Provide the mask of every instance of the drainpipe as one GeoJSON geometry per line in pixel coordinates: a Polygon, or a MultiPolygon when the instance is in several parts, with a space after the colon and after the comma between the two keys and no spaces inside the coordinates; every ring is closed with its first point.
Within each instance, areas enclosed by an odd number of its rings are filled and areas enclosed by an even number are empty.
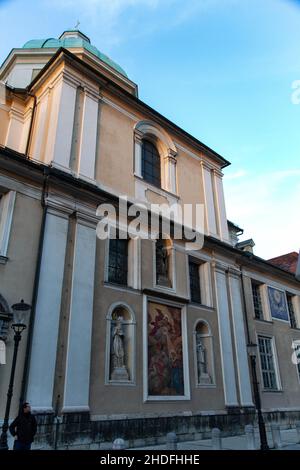
{"type": "Polygon", "coordinates": [[[29,362],[31,353],[33,336],[33,331],[35,319],[38,288],[41,266],[42,255],[44,239],[46,218],[47,212],[47,207],[45,201],[48,190],[49,168],[44,168],[44,178],[42,194],[41,199],[41,205],[43,209],[42,219],[41,223],[39,239],[38,250],[35,274],[32,298],[31,306],[32,305],[30,318],[28,328],[28,333],[25,357],[24,367],[22,381],[21,385],[20,402],[20,408],[24,401],[26,393],[28,380],[29,370],[29,362]]]}
{"type": "Polygon", "coordinates": [[[241,277],[242,296],[242,301],[244,314],[244,318],[246,327],[247,341],[249,345],[251,342],[249,327],[249,325],[247,313],[246,301],[244,283],[244,277],[242,269],[242,267],[240,264],[239,269],[240,267],[241,277]]]}
{"type": "Polygon", "coordinates": [[[32,97],[34,101],[33,106],[31,117],[30,125],[28,133],[26,147],[25,152],[26,158],[30,158],[28,154],[32,138],[33,125],[36,111],[37,104],[37,100],[36,95],[30,92],[27,92],[28,96],[30,96],[32,97]]]}

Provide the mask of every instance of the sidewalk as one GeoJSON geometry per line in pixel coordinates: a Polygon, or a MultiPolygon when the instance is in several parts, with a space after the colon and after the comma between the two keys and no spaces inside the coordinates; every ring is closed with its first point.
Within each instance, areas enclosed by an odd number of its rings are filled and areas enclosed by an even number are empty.
{"type": "MultiPolygon", "coordinates": [[[[296,429],[290,429],[281,431],[282,446],[281,450],[300,450],[300,443],[296,442],[298,441],[296,429]]],[[[238,436],[226,437],[222,438],[222,450],[247,450],[246,435],[240,435],[238,436]]],[[[178,442],[178,450],[212,450],[212,446],[211,439],[207,439],[203,440],[178,442]]],[[[166,444],[153,446],[136,448],[130,450],[166,450],[166,444]]],[[[267,432],[268,443],[270,448],[274,448],[274,446],[271,432],[267,432]]],[[[257,430],[255,430],[255,441],[256,449],[259,449],[259,434],[257,430]]]]}

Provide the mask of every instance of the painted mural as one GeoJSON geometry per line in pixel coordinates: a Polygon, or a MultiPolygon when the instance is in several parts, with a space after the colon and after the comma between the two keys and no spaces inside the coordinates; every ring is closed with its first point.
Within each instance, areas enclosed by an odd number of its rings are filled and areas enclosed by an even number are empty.
{"type": "Polygon", "coordinates": [[[148,302],[148,394],[151,396],[184,396],[183,364],[182,339],[181,310],[182,309],[152,302],[148,302]]]}
{"type": "Polygon", "coordinates": [[[287,306],[286,297],[285,292],[282,291],[268,286],[269,300],[271,312],[272,317],[275,318],[287,321],[289,321],[288,307],[287,306]]]}

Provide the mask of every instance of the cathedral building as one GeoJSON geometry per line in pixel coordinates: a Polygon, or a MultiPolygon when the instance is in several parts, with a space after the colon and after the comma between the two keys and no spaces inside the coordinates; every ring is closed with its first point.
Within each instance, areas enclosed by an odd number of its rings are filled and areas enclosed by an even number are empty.
{"type": "Polygon", "coordinates": [[[0,67],[0,414],[3,421],[14,346],[10,307],[21,299],[32,306],[19,348],[11,413],[12,419],[17,412],[20,398],[30,402],[39,422],[35,448],[101,448],[118,436],[133,446],[163,441],[167,432],[175,431],[181,440],[209,434],[212,427],[218,426],[225,432],[240,432],[244,425],[256,421],[256,407],[248,349],[249,344],[257,344],[257,372],[263,413],[267,424],[275,420],[288,427],[300,418],[300,367],[292,357],[300,343],[300,285],[292,271],[253,255],[253,240],[239,243],[240,228],[227,220],[222,180],[228,161],[140,100],[137,86],[121,67],[97,49],[86,35],[77,30],[68,30],[59,37],[28,41],[23,47],[13,49],[0,67]],[[203,246],[195,250],[185,237],[174,237],[175,221],[168,237],[163,237],[162,216],[155,237],[129,236],[125,227],[133,218],[132,208],[140,204],[151,218],[153,207],[175,208],[180,212],[186,205],[203,207],[203,246]],[[108,237],[99,237],[100,207],[112,206],[118,215],[115,225],[107,225],[108,237]],[[120,198],[124,201],[127,213],[120,216],[120,198]]]}

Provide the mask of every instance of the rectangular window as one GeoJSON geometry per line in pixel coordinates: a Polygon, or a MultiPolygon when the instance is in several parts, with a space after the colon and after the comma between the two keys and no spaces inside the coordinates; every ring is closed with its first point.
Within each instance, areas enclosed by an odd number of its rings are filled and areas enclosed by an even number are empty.
{"type": "Polygon", "coordinates": [[[199,264],[192,261],[189,261],[189,265],[190,285],[191,301],[197,303],[201,303],[201,296],[200,281],[199,268],[199,264]]]}
{"type": "Polygon", "coordinates": [[[0,257],[7,257],[7,253],[12,223],[13,213],[15,203],[16,193],[15,191],[10,191],[3,193],[0,192],[0,257]]]}
{"type": "Polygon", "coordinates": [[[252,281],[252,291],[253,301],[255,316],[256,319],[263,319],[263,313],[261,297],[260,288],[260,284],[258,284],[252,281]]]}
{"type": "Polygon", "coordinates": [[[293,303],[293,295],[287,293],[287,299],[288,309],[290,321],[291,328],[297,328],[297,325],[295,313],[293,303]]]}
{"type": "Polygon", "coordinates": [[[278,390],[278,387],[275,366],[273,350],[272,339],[273,338],[263,337],[262,336],[258,338],[259,352],[260,356],[261,368],[264,389],[269,390],[278,390]]]}
{"type": "Polygon", "coordinates": [[[31,80],[32,82],[41,70],[40,68],[38,69],[33,69],[32,71],[31,80]]]}
{"type": "Polygon", "coordinates": [[[128,239],[109,239],[109,251],[108,274],[108,282],[110,282],[122,285],[127,285],[128,263],[128,239]]]}
{"type": "Polygon", "coordinates": [[[296,357],[292,359],[296,361],[296,365],[298,374],[299,382],[300,380],[300,344],[299,340],[297,340],[293,342],[293,347],[295,356],[296,357]]]}

